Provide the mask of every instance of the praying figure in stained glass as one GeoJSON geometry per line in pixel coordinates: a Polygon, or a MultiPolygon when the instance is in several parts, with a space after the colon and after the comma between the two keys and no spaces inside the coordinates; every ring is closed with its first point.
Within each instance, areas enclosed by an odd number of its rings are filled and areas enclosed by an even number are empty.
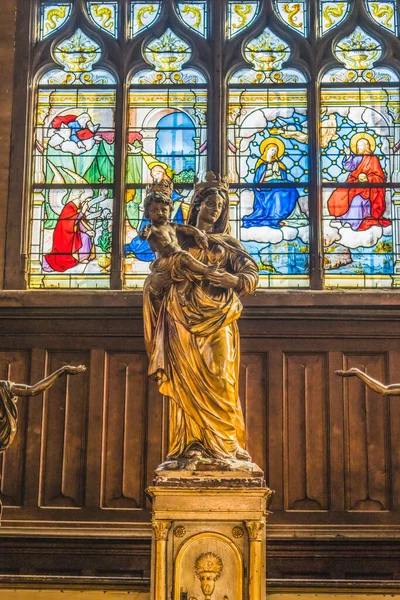
{"type": "Polygon", "coordinates": [[[94,241],[97,228],[97,219],[104,216],[104,209],[99,205],[108,199],[108,190],[100,190],[98,196],[94,197],[93,190],[89,189],[82,190],[72,191],[68,201],[65,205],[60,214],[53,233],[53,242],[51,251],[44,256],[42,265],[44,272],[64,272],[81,263],[87,263],[94,259],[96,253],[94,241]]]}
{"type": "Polygon", "coordinates": [[[378,157],[373,154],[376,144],[375,139],[369,133],[357,133],[350,139],[350,148],[346,147],[343,168],[349,172],[346,182],[351,183],[360,183],[360,187],[346,188],[339,188],[333,191],[328,201],[328,208],[330,215],[334,216],[345,225],[349,225],[354,230],[361,231],[366,230],[375,225],[386,227],[391,224],[389,220],[383,217],[386,207],[384,188],[370,188],[363,185],[370,183],[383,183],[386,178],[378,157]]]}
{"type": "MultiPolygon", "coordinates": [[[[290,215],[294,209],[299,196],[298,191],[294,188],[268,188],[270,187],[254,188],[254,205],[252,213],[243,217],[243,227],[248,228],[253,227],[268,226],[274,228],[280,228],[282,225],[282,221],[290,215]]],[[[288,179],[286,166],[280,160],[285,152],[285,146],[283,141],[278,138],[272,137],[268,137],[260,143],[260,157],[256,165],[254,180],[255,183],[273,183],[284,182],[288,179]]]]}

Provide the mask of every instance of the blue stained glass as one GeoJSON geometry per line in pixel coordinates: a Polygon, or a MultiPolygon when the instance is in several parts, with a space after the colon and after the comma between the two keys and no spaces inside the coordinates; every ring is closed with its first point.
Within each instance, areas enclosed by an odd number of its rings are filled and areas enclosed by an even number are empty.
{"type": "Polygon", "coordinates": [[[93,22],[99,27],[116,38],[118,34],[118,2],[103,2],[88,2],[88,12],[93,22]]]}
{"type": "Polygon", "coordinates": [[[177,12],[183,23],[204,37],[207,37],[207,26],[208,10],[207,1],[195,0],[191,2],[177,2],[177,12]]]}
{"type": "Polygon", "coordinates": [[[366,0],[367,9],[370,14],[372,19],[381,26],[391,32],[397,35],[398,28],[397,24],[398,16],[398,10],[395,2],[391,1],[374,1],[366,0]]]}
{"type": "Polygon", "coordinates": [[[72,7],[71,2],[42,2],[40,6],[40,39],[42,40],[62,27],[67,21],[71,15],[72,7]]]}

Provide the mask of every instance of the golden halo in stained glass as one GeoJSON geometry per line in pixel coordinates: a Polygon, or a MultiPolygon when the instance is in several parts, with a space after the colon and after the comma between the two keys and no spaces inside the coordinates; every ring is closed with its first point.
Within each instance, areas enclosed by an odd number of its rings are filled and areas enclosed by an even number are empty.
{"type": "Polygon", "coordinates": [[[269,137],[267,138],[261,142],[260,147],[260,152],[262,157],[267,150],[269,146],[274,145],[278,148],[278,153],[277,155],[279,159],[284,153],[285,151],[285,146],[283,142],[279,139],[275,137],[269,137]]]}
{"type": "Polygon", "coordinates": [[[364,139],[368,142],[370,146],[371,152],[375,152],[374,151],[376,147],[376,141],[373,136],[367,133],[360,132],[352,136],[352,137],[350,141],[350,148],[353,154],[357,154],[357,144],[359,140],[364,139]]]}

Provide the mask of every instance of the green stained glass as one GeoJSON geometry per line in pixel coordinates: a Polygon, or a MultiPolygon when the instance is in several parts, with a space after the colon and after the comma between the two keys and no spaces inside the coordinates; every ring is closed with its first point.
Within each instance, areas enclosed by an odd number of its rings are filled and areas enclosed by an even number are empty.
{"type": "Polygon", "coordinates": [[[288,2],[285,0],[275,0],[274,4],[275,6],[275,10],[281,20],[292,29],[305,36],[307,29],[307,25],[306,21],[307,17],[307,1],[297,2],[288,2]]]}
{"type": "Polygon", "coordinates": [[[350,8],[350,1],[333,1],[319,0],[319,31],[320,35],[323,35],[332,29],[336,27],[346,18],[350,8]]]}
{"type": "Polygon", "coordinates": [[[181,2],[177,1],[177,11],[179,16],[186,25],[204,37],[207,37],[207,2],[203,1],[185,2],[181,2]]]}
{"type": "Polygon", "coordinates": [[[160,13],[161,7],[161,2],[156,2],[136,1],[136,0],[131,3],[131,28],[130,26],[131,37],[135,36],[155,23],[160,13]]]}
{"type": "Polygon", "coordinates": [[[42,40],[56,31],[66,23],[71,13],[72,7],[71,2],[65,2],[61,3],[57,2],[41,2],[40,7],[40,39],[42,40]]]}
{"type": "Polygon", "coordinates": [[[253,69],[241,69],[232,76],[230,83],[254,83],[258,84],[265,83],[297,83],[306,81],[304,75],[295,69],[287,69],[283,68],[283,64],[289,59],[291,52],[289,45],[268,28],[266,28],[258,37],[251,40],[245,45],[244,51],[244,55],[247,61],[253,65],[253,69]]]}
{"type": "Polygon", "coordinates": [[[87,2],[88,12],[91,18],[96,25],[113,36],[113,37],[117,37],[118,33],[118,2],[87,2]]]}
{"type": "Polygon", "coordinates": [[[367,9],[371,16],[373,20],[381,26],[395,34],[397,34],[397,10],[396,2],[392,1],[383,2],[379,1],[379,2],[374,1],[366,0],[367,9]]]}
{"type": "Polygon", "coordinates": [[[227,35],[228,39],[233,37],[250,26],[258,16],[260,5],[260,1],[253,1],[241,3],[229,0],[228,5],[227,35]]]}

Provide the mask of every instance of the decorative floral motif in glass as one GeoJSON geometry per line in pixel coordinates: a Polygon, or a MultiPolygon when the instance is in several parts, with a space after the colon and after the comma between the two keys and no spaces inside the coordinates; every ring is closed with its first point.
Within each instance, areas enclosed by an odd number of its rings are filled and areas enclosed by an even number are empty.
{"type": "Polygon", "coordinates": [[[248,42],[245,47],[244,52],[246,60],[254,65],[253,69],[247,68],[241,69],[232,76],[230,83],[251,84],[280,83],[278,84],[306,82],[304,75],[298,70],[290,68],[283,68],[283,63],[289,59],[291,52],[288,44],[280,38],[268,28],[265,28],[263,32],[256,38],[248,42]]]}
{"type": "Polygon", "coordinates": [[[350,7],[350,1],[333,1],[319,0],[319,32],[321,36],[337,26],[347,17],[350,7]]]}
{"type": "Polygon", "coordinates": [[[253,1],[241,3],[229,0],[228,5],[227,35],[228,39],[233,37],[251,25],[258,15],[260,7],[260,1],[253,1]]]}
{"type": "Polygon", "coordinates": [[[398,20],[396,1],[381,2],[366,0],[367,9],[371,16],[373,20],[381,26],[388,30],[397,35],[397,18],[398,20]]]}
{"type": "Polygon", "coordinates": [[[189,45],[175,34],[171,29],[167,29],[161,37],[153,39],[144,49],[144,54],[147,60],[155,68],[139,71],[133,78],[131,83],[146,84],[189,84],[206,83],[206,79],[197,69],[191,68],[187,69],[183,68],[184,63],[188,61],[192,55],[192,51],[189,45]]]}
{"type": "Polygon", "coordinates": [[[68,20],[72,10],[72,6],[71,2],[66,2],[62,3],[56,2],[41,2],[40,9],[40,39],[42,40],[56,31],[68,20]]]}
{"type": "Polygon", "coordinates": [[[154,24],[160,13],[161,9],[161,2],[136,1],[136,0],[131,3],[131,25],[130,29],[132,38],[136,35],[154,24]]]}
{"type": "Polygon", "coordinates": [[[33,179],[31,210],[31,238],[29,260],[29,287],[34,288],[109,288],[111,258],[111,237],[114,171],[114,146],[115,130],[114,117],[116,94],[113,88],[96,87],[93,83],[116,84],[113,76],[104,69],[93,69],[93,65],[100,57],[100,50],[96,43],[78,30],[72,37],[61,42],[54,51],[54,57],[65,70],[54,69],[42,77],[38,91],[33,158],[33,179]]]}
{"type": "Polygon", "coordinates": [[[204,37],[207,37],[207,25],[208,9],[206,1],[201,1],[183,2],[177,1],[177,11],[183,23],[204,37]]]}
{"type": "Polygon", "coordinates": [[[88,11],[91,18],[94,23],[103,30],[110,34],[114,37],[118,37],[118,2],[88,2],[88,11]]]}
{"type": "Polygon", "coordinates": [[[281,20],[291,28],[304,36],[306,35],[307,27],[307,1],[293,2],[288,2],[285,0],[274,0],[275,10],[281,20]]]}
{"type": "Polygon", "coordinates": [[[183,64],[191,56],[191,48],[169,30],[158,40],[153,40],[145,50],[147,58],[154,66],[154,71],[140,72],[133,77],[129,100],[129,126],[127,144],[127,161],[126,165],[127,179],[126,212],[125,287],[141,287],[149,270],[149,265],[154,256],[146,240],[141,240],[137,234],[148,223],[143,214],[143,203],[146,185],[157,179],[172,180],[174,184],[172,220],[182,223],[187,215],[195,176],[202,177],[207,169],[207,91],[204,86],[205,78],[193,69],[184,69],[183,64]],[[171,87],[138,89],[138,85],[168,82],[171,87]],[[159,71],[165,63],[167,72],[159,71]]]}
{"type": "Polygon", "coordinates": [[[348,36],[344,38],[334,45],[333,52],[338,61],[344,64],[344,68],[334,68],[330,70],[324,75],[323,80],[325,82],[347,83],[352,82],[363,81],[369,83],[393,81],[397,81],[397,76],[392,69],[384,67],[374,67],[375,63],[380,60],[382,53],[382,48],[380,42],[364,31],[361,27],[357,26],[353,32],[348,36]]]}

